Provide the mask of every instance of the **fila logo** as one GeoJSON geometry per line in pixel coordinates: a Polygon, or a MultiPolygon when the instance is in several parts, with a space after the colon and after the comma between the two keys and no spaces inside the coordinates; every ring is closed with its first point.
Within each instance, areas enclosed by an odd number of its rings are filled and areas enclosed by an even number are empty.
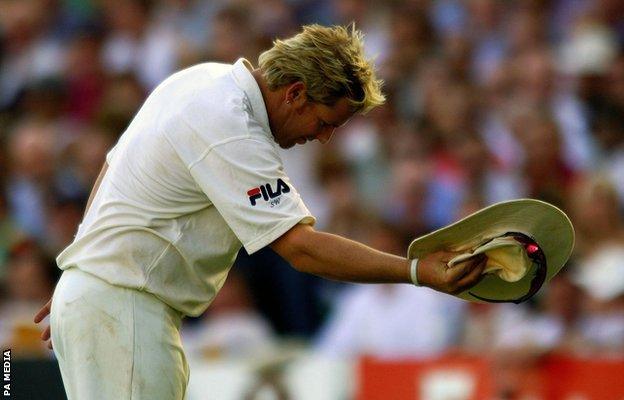
{"type": "MultiPolygon", "coordinates": [[[[276,198],[280,196],[284,193],[290,192],[290,187],[281,179],[277,179],[277,187],[275,191],[274,191],[269,183],[251,189],[247,192],[251,205],[254,206],[256,205],[256,200],[261,198],[266,201],[276,198]]],[[[271,201],[272,208],[274,205],[279,203],[279,199],[276,201],[271,201]]]]}

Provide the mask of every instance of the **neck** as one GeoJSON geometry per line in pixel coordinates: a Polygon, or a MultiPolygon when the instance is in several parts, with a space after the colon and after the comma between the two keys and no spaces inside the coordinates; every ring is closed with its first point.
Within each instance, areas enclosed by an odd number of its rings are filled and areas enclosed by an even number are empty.
{"type": "Polygon", "coordinates": [[[275,117],[278,112],[281,99],[279,91],[271,91],[260,69],[256,69],[252,71],[252,75],[255,79],[260,89],[265,105],[269,121],[269,124],[272,132],[275,136],[275,132],[274,130],[277,125],[275,119],[275,117]]]}

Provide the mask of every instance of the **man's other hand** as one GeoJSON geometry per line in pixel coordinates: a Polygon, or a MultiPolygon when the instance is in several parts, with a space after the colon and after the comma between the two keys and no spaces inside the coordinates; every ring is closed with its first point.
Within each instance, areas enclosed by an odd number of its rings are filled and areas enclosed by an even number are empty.
{"type": "MultiPolygon", "coordinates": [[[[34,317],[34,323],[40,323],[44,318],[50,314],[51,302],[51,298],[37,313],[34,317]]],[[[51,335],[50,330],[50,325],[48,325],[42,333],[40,338],[44,341],[47,341],[47,347],[52,350],[52,342],[50,338],[51,335]]]]}

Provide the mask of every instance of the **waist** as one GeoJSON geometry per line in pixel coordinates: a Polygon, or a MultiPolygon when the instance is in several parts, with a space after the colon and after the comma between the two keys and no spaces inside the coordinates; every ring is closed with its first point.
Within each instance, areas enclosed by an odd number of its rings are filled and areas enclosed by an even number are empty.
{"type": "Polygon", "coordinates": [[[165,303],[154,294],[134,288],[115,285],[97,276],[76,267],[65,269],[57,284],[54,294],[55,301],[62,301],[67,303],[77,301],[86,301],[93,304],[109,302],[123,302],[132,301],[136,304],[140,304],[144,310],[151,313],[167,315],[178,329],[184,314],[165,303]]]}

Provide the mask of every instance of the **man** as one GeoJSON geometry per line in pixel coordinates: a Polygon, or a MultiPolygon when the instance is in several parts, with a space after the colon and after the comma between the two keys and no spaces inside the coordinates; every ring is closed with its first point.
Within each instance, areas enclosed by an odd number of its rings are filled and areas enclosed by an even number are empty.
{"type": "MultiPolygon", "coordinates": [[[[363,56],[362,34],[353,28],[310,26],[289,40],[277,40],[272,48],[260,55],[258,70],[242,59],[231,65],[205,63],[176,73],[154,90],[111,152],[97,181],[74,242],[56,259],[63,272],[51,302],[35,318],[40,321],[51,310],[51,336],[69,399],[182,399],[190,376],[178,332],[183,315],[201,315],[219,291],[241,245],[251,254],[268,245],[298,270],[331,279],[355,282],[410,283],[416,278],[420,284],[448,293],[457,293],[477,283],[484,266],[484,258],[477,258],[449,270],[445,265],[454,253],[440,252],[421,258],[417,272],[408,259],[390,255],[338,236],[313,230],[314,220],[283,170],[277,147],[287,148],[313,140],[328,143],[337,128],[343,125],[356,113],[364,113],[385,101],[372,66],[363,56]]],[[[45,330],[44,341],[50,337],[50,330],[45,330]]]]}

